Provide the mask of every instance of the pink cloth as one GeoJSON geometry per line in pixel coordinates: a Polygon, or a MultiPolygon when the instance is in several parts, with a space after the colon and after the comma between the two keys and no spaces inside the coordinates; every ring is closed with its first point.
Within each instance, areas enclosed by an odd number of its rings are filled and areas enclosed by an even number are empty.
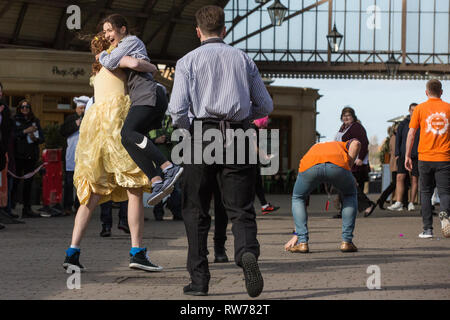
{"type": "Polygon", "coordinates": [[[267,128],[269,118],[267,115],[266,117],[254,120],[254,124],[259,128],[267,128]]]}

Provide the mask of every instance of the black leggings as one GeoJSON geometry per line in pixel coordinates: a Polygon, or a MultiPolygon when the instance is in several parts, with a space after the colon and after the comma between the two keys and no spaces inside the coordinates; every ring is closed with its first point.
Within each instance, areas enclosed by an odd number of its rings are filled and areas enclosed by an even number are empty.
{"type": "Polygon", "coordinates": [[[166,157],[160,151],[149,138],[149,131],[155,128],[161,127],[161,122],[164,115],[163,108],[147,106],[132,106],[125,120],[121,133],[121,140],[124,147],[138,166],[148,177],[150,179],[161,174],[160,166],[167,161],[166,157]]]}

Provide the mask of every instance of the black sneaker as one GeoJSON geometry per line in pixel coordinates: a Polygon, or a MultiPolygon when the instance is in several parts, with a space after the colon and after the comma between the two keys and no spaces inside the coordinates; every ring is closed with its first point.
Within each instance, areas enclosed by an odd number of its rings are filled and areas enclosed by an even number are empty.
{"type": "Polygon", "coordinates": [[[101,237],[110,237],[111,235],[111,228],[112,227],[103,225],[100,234],[101,237]]]}
{"type": "Polygon", "coordinates": [[[164,269],[160,266],[156,265],[151,262],[147,255],[147,251],[146,250],[142,250],[134,255],[134,256],[130,254],[130,262],[129,267],[131,268],[145,270],[143,271],[157,272],[161,271],[164,269]]]}
{"type": "Polygon", "coordinates": [[[70,257],[66,255],[66,256],[65,260],[63,264],[63,268],[67,270],[69,267],[74,266],[78,267],[80,270],[82,272],[86,270],[83,265],[79,262],[80,252],[76,252],[71,256],[70,257]]]}
{"type": "Polygon", "coordinates": [[[183,288],[183,292],[185,295],[198,296],[207,296],[208,294],[208,290],[202,290],[194,289],[191,283],[183,288]]]}
{"type": "Polygon", "coordinates": [[[245,279],[246,288],[248,293],[250,297],[256,297],[260,295],[263,289],[264,283],[256,258],[254,254],[249,252],[245,252],[242,257],[242,265],[244,273],[245,279]]]}

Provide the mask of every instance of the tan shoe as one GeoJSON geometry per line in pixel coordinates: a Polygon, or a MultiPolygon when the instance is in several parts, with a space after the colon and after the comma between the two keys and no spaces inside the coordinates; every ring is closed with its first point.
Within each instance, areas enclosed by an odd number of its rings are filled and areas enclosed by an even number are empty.
{"type": "Polygon", "coordinates": [[[292,252],[293,253],[308,253],[309,251],[308,243],[300,243],[288,249],[288,251],[292,252]]]}
{"type": "Polygon", "coordinates": [[[351,242],[344,242],[344,240],[341,244],[340,249],[342,252],[357,252],[358,250],[356,246],[351,242]]]}

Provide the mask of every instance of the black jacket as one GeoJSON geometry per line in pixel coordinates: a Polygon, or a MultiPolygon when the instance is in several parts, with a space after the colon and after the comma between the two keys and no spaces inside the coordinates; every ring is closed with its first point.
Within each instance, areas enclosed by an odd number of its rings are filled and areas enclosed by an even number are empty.
{"type": "MultiPolygon", "coordinates": [[[[409,131],[410,115],[408,115],[399,125],[397,131],[396,137],[396,141],[395,156],[401,157],[405,157],[406,153],[406,144],[408,132],[409,131]]],[[[420,137],[420,129],[416,131],[414,142],[411,153],[411,158],[418,158],[418,145],[420,137]]]]}
{"type": "Polygon", "coordinates": [[[38,118],[26,119],[23,114],[19,113],[14,116],[13,120],[14,124],[15,144],[15,158],[20,159],[26,159],[36,161],[39,159],[39,144],[45,143],[44,137],[40,122],[38,118]],[[28,143],[27,134],[22,133],[24,130],[33,125],[33,122],[38,129],[39,137],[37,142],[28,143]]]}
{"type": "Polygon", "coordinates": [[[0,99],[0,105],[4,105],[3,111],[1,112],[0,133],[0,171],[4,169],[6,165],[6,154],[8,150],[8,145],[11,134],[11,130],[12,122],[10,113],[9,108],[5,101],[0,99]]]}
{"type": "Polygon", "coordinates": [[[78,131],[80,127],[76,124],[76,120],[77,120],[83,117],[81,116],[80,116],[76,113],[75,113],[66,117],[66,118],[60,129],[60,131],[61,135],[67,139],[70,136],[74,133],[78,131]]]}

